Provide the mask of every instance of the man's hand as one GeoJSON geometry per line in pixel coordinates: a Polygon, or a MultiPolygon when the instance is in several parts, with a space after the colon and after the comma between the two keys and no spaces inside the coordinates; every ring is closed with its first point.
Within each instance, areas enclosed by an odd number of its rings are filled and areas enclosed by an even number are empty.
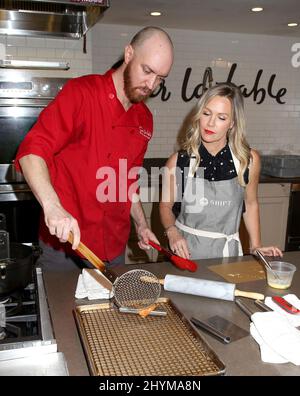
{"type": "Polygon", "coordinates": [[[140,227],[137,229],[137,233],[139,241],[138,244],[141,249],[146,250],[150,249],[150,247],[148,243],[150,239],[151,240],[158,244],[160,244],[154,233],[147,227],[140,227]]]}
{"type": "Polygon", "coordinates": [[[141,249],[146,250],[151,249],[148,243],[150,239],[158,244],[160,244],[153,232],[150,229],[147,223],[145,216],[144,211],[141,204],[140,199],[136,199],[132,204],[131,209],[131,215],[134,221],[135,227],[139,241],[138,244],[141,249]]]}
{"type": "Polygon", "coordinates": [[[77,220],[69,213],[59,204],[55,203],[56,204],[51,204],[44,208],[44,214],[45,222],[48,228],[51,235],[56,235],[61,242],[65,243],[68,239],[70,231],[73,235],[72,249],[77,249],[80,241],[80,231],[77,220]]]}

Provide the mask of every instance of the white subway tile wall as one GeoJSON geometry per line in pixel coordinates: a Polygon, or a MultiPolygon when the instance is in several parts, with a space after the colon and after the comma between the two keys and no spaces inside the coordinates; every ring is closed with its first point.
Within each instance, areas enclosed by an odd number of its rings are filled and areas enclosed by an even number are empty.
{"type": "MultiPolygon", "coordinates": [[[[166,82],[167,93],[172,94],[168,100],[162,102],[161,95],[149,100],[148,104],[154,115],[154,136],[149,145],[146,158],[168,157],[176,148],[176,141],[184,120],[197,100],[194,96],[191,100],[193,92],[201,93],[201,88],[196,86],[201,84],[205,68],[209,66],[213,69],[214,81],[226,81],[233,64],[237,64],[232,80],[236,84],[245,86],[250,96],[245,99],[245,105],[247,121],[247,137],[250,144],[264,154],[279,153],[300,154],[300,67],[292,67],[292,55],[300,64],[300,54],[293,53],[290,47],[300,39],[270,36],[166,29],[174,41],[175,49],[175,60],[173,68],[166,82]],[[187,68],[192,68],[185,91],[188,101],[183,101],[181,92],[184,78],[187,68]],[[257,96],[255,100],[253,89],[260,69],[262,71],[257,86],[257,96]],[[285,104],[279,104],[269,93],[272,84],[271,94],[278,97],[285,104]],[[256,103],[262,99],[263,92],[266,97],[260,105],[256,103]],[[283,87],[288,91],[283,93],[283,87]]],[[[83,54],[83,39],[77,40],[24,37],[0,35],[0,44],[5,45],[5,59],[62,61],[69,62],[71,67],[68,71],[41,70],[33,72],[39,76],[73,77],[93,73],[103,73],[122,56],[124,46],[128,43],[133,35],[142,27],[104,24],[100,22],[87,34],[87,54],[83,54]]],[[[4,74],[5,70],[0,70],[0,76],[4,74]]]]}
{"type": "MultiPolygon", "coordinates": [[[[162,101],[160,96],[149,99],[148,104],[154,115],[154,136],[149,145],[146,157],[151,158],[167,157],[175,150],[177,137],[184,119],[197,100],[194,98],[187,102],[182,99],[181,92],[184,76],[187,68],[192,68],[185,95],[190,98],[196,86],[202,82],[203,74],[206,67],[210,66],[213,71],[214,82],[226,81],[233,63],[238,64],[231,81],[237,84],[246,86],[248,94],[252,91],[259,71],[262,70],[260,78],[257,84],[257,97],[254,101],[254,91],[249,97],[245,98],[245,106],[247,122],[247,137],[251,146],[258,149],[262,154],[277,154],[281,153],[300,154],[300,67],[292,67],[292,56],[298,55],[290,49],[295,42],[300,42],[300,38],[240,34],[166,29],[172,38],[175,46],[175,60],[173,68],[166,82],[167,91],[172,93],[168,101],[162,101]],[[273,78],[271,94],[275,96],[279,93],[278,100],[286,103],[280,104],[268,92],[268,85],[270,89],[273,78]],[[257,104],[262,98],[265,91],[265,98],[261,104],[257,104]],[[284,88],[288,89],[286,93],[279,90],[284,88]]],[[[124,47],[141,26],[128,26],[103,24],[99,23],[93,27],[92,34],[93,60],[93,73],[102,73],[115,63],[122,54],[124,47]]],[[[300,52],[297,60],[300,64],[300,52]]]]}
{"type": "MultiPolygon", "coordinates": [[[[83,39],[77,40],[72,40],[57,38],[29,37],[26,36],[22,37],[16,36],[0,35],[0,44],[5,45],[5,59],[26,60],[56,61],[67,62],[70,64],[70,69],[66,71],[60,70],[35,70],[34,73],[37,76],[41,76],[69,78],[80,76],[86,74],[90,74],[92,71],[92,45],[91,32],[87,32],[87,53],[83,53],[83,39]]],[[[0,70],[0,76],[7,72],[3,70],[0,70]]]]}

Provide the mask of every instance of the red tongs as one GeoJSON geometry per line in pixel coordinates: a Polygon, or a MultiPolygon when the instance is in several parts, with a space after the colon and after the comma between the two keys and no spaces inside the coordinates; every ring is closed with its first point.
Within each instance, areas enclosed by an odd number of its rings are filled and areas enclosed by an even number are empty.
{"type": "Polygon", "coordinates": [[[277,296],[273,296],[272,299],[275,303],[279,305],[280,307],[286,311],[291,314],[300,314],[300,310],[291,304],[285,299],[283,297],[277,296]]]}
{"type": "Polygon", "coordinates": [[[169,258],[171,262],[177,266],[179,268],[184,270],[188,270],[194,273],[197,269],[197,264],[191,260],[180,257],[174,254],[170,251],[166,249],[152,241],[149,240],[149,245],[165,255],[165,256],[169,258]]]}

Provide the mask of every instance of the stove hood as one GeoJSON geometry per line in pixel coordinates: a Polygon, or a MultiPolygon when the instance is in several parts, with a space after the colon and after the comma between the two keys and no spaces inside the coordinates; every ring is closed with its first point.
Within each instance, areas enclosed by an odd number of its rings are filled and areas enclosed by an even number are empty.
{"type": "Polygon", "coordinates": [[[32,0],[28,1],[22,0],[0,0],[0,34],[37,36],[60,37],[78,39],[82,37],[101,17],[103,12],[109,7],[109,0],[32,0]]]}

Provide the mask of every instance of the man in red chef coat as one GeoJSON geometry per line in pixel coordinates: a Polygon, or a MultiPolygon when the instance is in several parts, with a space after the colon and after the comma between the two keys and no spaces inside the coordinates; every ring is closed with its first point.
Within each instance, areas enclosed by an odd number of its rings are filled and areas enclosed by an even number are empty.
{"type": "Polygon", "coordinates": [[[41,113],[38,120],[19,147],[15,163],[17,169],[22,171],[34,194],[42,207],[44,215],[40,228],[40,239],[44,252],[40,260],[41,264],[51,268],[65,269],[78,260],[73,253],[81,240],[100,258],[108,263],[119,264],[124,262],[124,253],[130,230],[130,215],[133,219],[139,239],[139,246],[143,249],[148,248],[147,241],[151,239],[158,242],[148,225],[140,202],[137,198],[138,191],[136,187],[137,169],[142,165],[145,152],[153,131],[153,123],[152,114],[144,103],[154,90],[169,73],[173,62],[173,46],[170,38],[164,30],[156,27],[146,27],[137,33],[124,51],[124,61],[118,69],[108,71],[103,75],[89,75],[69,80],[59,94],[41,113]],[[66,242],[71,231],[74,237],[72,246],[60,242],[66,242]]]}

